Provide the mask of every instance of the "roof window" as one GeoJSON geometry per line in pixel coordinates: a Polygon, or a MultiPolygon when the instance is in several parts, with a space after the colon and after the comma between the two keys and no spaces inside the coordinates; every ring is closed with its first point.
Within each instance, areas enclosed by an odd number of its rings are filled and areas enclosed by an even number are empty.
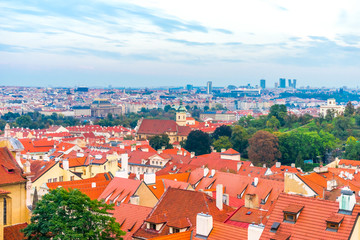
{"type": "Polygon", "coordinates": [[[301,205],[290,204],[290,205],[286,207],[283,211],[284,215],[284,219],[283,217],[284,222],[293,223],[295,223],[296,222],[298,218],[300,213],[304,207],[305,206],[301,205]]]}

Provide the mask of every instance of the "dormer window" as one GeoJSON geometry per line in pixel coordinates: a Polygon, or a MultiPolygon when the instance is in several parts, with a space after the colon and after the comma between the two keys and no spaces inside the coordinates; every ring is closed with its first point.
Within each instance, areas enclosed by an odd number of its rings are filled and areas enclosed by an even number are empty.
{"type": "Polygon", "coordinates": [[[150,223],[149,226],[150,229],[156,230],[156,224],[152,223],[150,223]]]}
{"type": "Polygon", "coordinates": [[[339,214],[332,214],[326,221],[326,230],[328,231],[337,232],[344,218],[344,216],[339,214]]]}
{"type": "Polygon", "coordinates": [[[300,213],[304,207],[305,206],[301,205],[290,204],[290,205],[286,207],[283,211],[284,215],[284,222],[291,223],[295,223],[297,220],[300,214],[300,213]]]}

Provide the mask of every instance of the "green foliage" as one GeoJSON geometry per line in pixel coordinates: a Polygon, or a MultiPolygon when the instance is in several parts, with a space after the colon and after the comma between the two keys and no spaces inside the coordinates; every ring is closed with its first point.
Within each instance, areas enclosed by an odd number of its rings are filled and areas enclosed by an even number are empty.
{"type": "Polygon", "coordinates": [[[351,101],[349,101],[346,106],[345,108],[344,115],[346,117],[348,116],[352,116],[355,112],[355,107],[352,105],[351,101]]]}
{"type": "Polygon", "coordinates": [[[211,152],[211,147],[210,149],[211,143],[211,139],[209,135],[210,134],[205,133],[200,130],[194,130],[196,131],[191,131],[188,136],[184,147],[187,151],[191,152],[195,152],[195,155],[199,155],[206,154],[211,152]]]}
{"type": "Polygon", "coordinates": [[[285,119],[287,115],[287,109],[285,105],[282,105],[276,104],[272,106],[271,105],[270,111],[268,117],[268,118],[272,118],[270,117],[275,116],[279,121],[281,126],[284,126],[285,124],[285,119]]]}
{"type": "Polygon", "coordinates": [[[212,137],[215,141],[216,140],[220,137],[223,136],[227,136],[229,138],[231,137],[232,131],[231,127],[226,125],[221,125],[220,127],[216,128],[213,134],[212,133],[212,137]]]}
{"type": "Polygon", "coordinates": [[[169,142],[170,142],[170,140],[167,134],[161,134],[163,135],[158,135],[150,138],[149,142],[150,146],[156,150],[158,150],[162,148],[163,147],[165,147],[165,149],[169,149],[173,147],[169,142]]]}
{"type": "Polygon", "coordinates": [[[266,123],[266,127],[267,127],[275,131],[277,131],[280,127],[280,121],[274,116],[272,116],[266,123]]]}
{"type": "Polygon", "coordinates": [[[354,160],[360,160],[360,142],[355,138],[351,136],[347,139],[346,144],[344,158],[354,160]]]}
{"type": "Polygon", "coordinates": [[[231,142],[229,137],[227,136],[220,136],[218,139],[213,142],[213,146],[216,151],[219,152],[222,150],[220,149],[226,149],[226,150],[233,147],[232,143],[231,142]]]}
{"type": "Polygon", "coordinates": [[[37,239],[43,240],[50,239],[64,239],[68,240],[72,239],[83,240],[100,239],[98,240],[122,239],[120,236],[126,234],[120,228],[120,224],[114,221],[116,220],[108,214],[108,210],[113,210],[113,206],[95,200],[91,200],[89,197],[77,190],[66,190],[63,188],[59,188],[50,191],[50,193],[44,195],[42,199],[38,201],[31,217],[31,222],[23,231],[28,240],[37,239]]]}
{"type": "Polygon", "coordinates": [[[241,153],[242,157],[243,157],[247,158],[248,156],[247,150],[248,144],[248,140],[250,137],[250,136],[246,129],[240,126],[235,126],[233,129],[231,139],[230,139],[234,149],[235,150],[241,153]]]}

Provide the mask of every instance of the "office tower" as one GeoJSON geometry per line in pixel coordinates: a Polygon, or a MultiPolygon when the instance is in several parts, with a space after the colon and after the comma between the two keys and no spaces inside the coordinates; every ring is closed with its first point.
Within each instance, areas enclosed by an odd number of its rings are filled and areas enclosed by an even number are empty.
{"type": "Polygon", "coordinates": [[[267,88],[266,87],[266,80],[265,79],[261,79],[260,82],[260,87],[263,89],[267,88]]]}
{"type": "Polygon", "coordinates": [[[212,81],[208,81],[207,84],[207,89],[206,93],[209,94],[213,93],[212,92],[212,81]]]}
{"type": "Polygon", "coordinates": [[[284,78],[280,78],[279,81],[279,87],[281,88],[285,88],[286,86],[286,79],[284,78]]]}
{"type": "Polygon", "coordinates": [[[289,88],[293,86],[292,85],[291,79],[288,79],[288,86],[289,88]]]}
{"type": "Polygon", "coordinates": [[[279,83],[275,82],[275,88],[278,88],[278,84],[279,83]]]}
{"type": "Polygon", "coordinates": [[[293,82],[292,86],[295,90],[296,86],[296,81],[298,80],[294,79],[293,78],[293,82]]]}
{"type": "Polygon", "coordinates": [[[193,90],[193,85],[189,84],[186,86],[187,91],[189,91],[193,90]]]}

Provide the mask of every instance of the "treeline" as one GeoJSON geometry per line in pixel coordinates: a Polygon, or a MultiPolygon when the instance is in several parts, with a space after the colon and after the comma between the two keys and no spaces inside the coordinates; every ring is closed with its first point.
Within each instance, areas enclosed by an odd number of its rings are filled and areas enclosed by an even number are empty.
{"type": "Polygon", "coordinates": [[[12,126],[10,127],[16,127],[34,129],[42,129],[47,128],[53,125],[60,125],[65,127],[79,125],[81,121],[73,117],[68,117],[61,114],[52,113],[50,116],[41,114],[38,112],[29,112],[25,114],[21,115],[18,113],[14,113],[10,112],[1,116],[0,123],[0,129],[3,130],[7,122],[12,126]]]}

